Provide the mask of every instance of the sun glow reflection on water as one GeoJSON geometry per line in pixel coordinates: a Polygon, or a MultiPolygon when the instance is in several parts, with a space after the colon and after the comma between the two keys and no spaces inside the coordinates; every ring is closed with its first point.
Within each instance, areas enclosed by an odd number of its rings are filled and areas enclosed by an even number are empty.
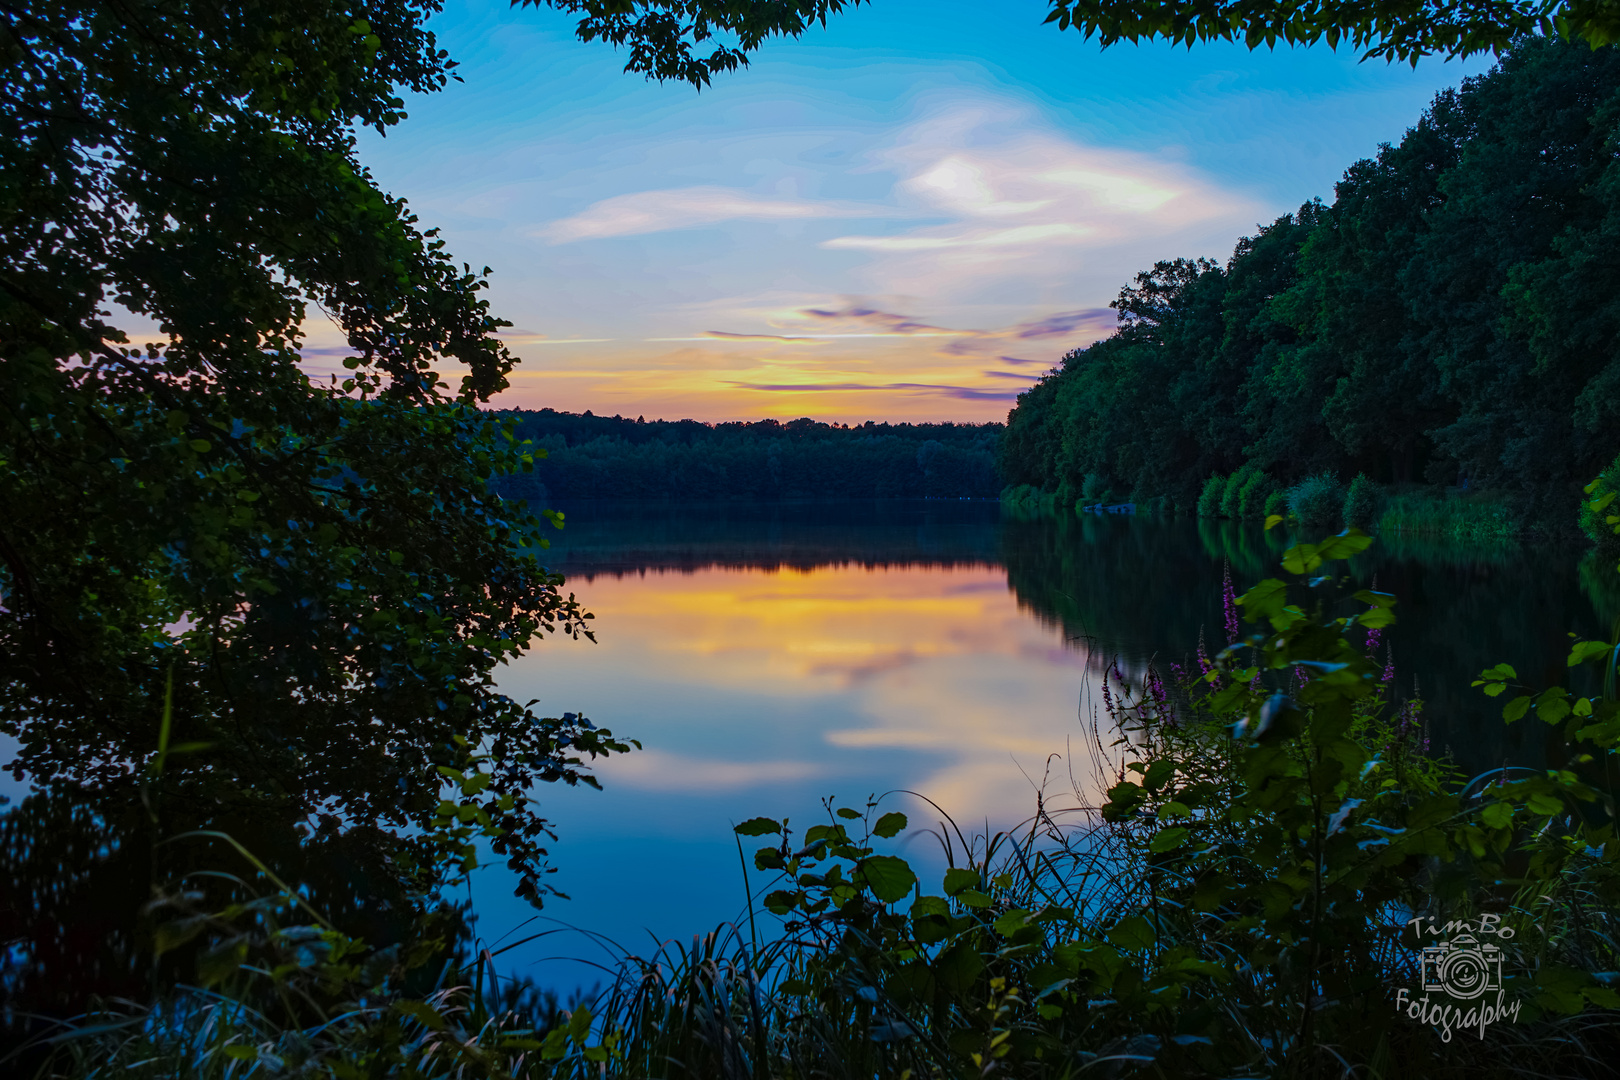
{"type": "MultiPolygon", "coordinates": [[[[569,585],[597,616],[598,644],[553,640],[511,668],[501,687],[521,700],[537,698],[546,714],[577,710],[621,736],[641,739],[645,749],[598,764],[603,790],[545,790],[538,793],[558,829],[555,884],[572,898],[547,904],[547,915],[642,950],[649,938],[688,937],[738,915],[743,907],[742,872],[729,825],[755,815],[790,816],[799,831],[818,820],[824,795],[858,807],[869,795],[904,789],[926,795],[964,826],[1011,827],[1031,814],[1044,775],[1049,805],[1074,805],[1076,788],[1093,790],[1078,712],[1091,658],[1086,650],[1019,608],[1001,567],[841,564],[802,570],[722,568],[571,579],[569,585]]],[[[533,912],[509,897],[510,879],[493,867],[475,885],[482,934],[497,937],[533,912]]],[[[939,816],[916,797],[889,796],[912,817],[914,836],[904,852],[918,862],[934,862],[933,843],[919,833],[939,816]]],[[[509,953],[522,969],[546,956],[586,955],[589,942],[566,934],[540,948],[509,953]]],[[[543,963],[528,969],[544,982],[592,981],[570,965],[543,963]]]]}

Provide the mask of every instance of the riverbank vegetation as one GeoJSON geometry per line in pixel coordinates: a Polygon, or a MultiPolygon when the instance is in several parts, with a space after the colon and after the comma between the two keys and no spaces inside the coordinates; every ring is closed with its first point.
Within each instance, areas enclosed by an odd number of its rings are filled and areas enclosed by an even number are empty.
{"type": "Polygon", "coordinates": [[[799,831],[786,819],[754,817],[735,829],[754,845],[747,917],[694,942],[625,961],[609,989],[564,1008],[496,980],[497,955],[477,948],[417,992],[378,978],[371,950],[321,924],[284,884],[257,911],[295,917],[253,933],[237,929],[253,900],[181,923],[257,962],[217,964],[209,992],[187,991],[146,1012],[117,1005],[58,1031],[49,1075],[379,1075],[510,1077],[655,1077],[1258,1076],[1569,1077],[1611,1075],[1620,1032],[1615,923],[1620,907],[1613,759],[1620,732],[1613,642],[1576,640],[1569,661],[1593,686],[1525,688],[1508,664],[1486,669],[1475,684],[1514,722],[1537,723],[1567,752],[1552,772],[1496,767],[1471,779],[1429,748],[1421,701],[1401,698],[1378,645],[1394,617],[1390,594],[1344,589],[1336,570],[1369,543],[1352,531],[1283,554],[1289,580],[1267,579],[1227,602],[1226,648],[1183,669],[1107,667],[1080,772],[1099,781],[1078,810],[1039,809],[1016,833],[969,837],[941,814],[934,834],[948,868],[926,881],[893,845],[914,824],[879,798],[850,808],[827,802],[825,818],[799,831]]]}
{"type": "Polygon", "coordinates": [[[543,409],[503,412],[518,437],[530,440],[547,454],[532,473],[506,477],[497,487],[504,495],[544,506],[593,499],[643,499],[768,501],[815,498],[995,498],[1001,487],[995,469],[995,448],[1002,424],[902,423],[828,424],[807,419],[707,424],[692,420],[670,421],[602,417],[543,409]]]}
{"type": "Polygon", "coordinates": [[[1620,53],[1535,37],[1518,43],[1491,72],[1441,94],[1402,140],[1348,169],[1331,204],[1312,201],[1241,241],[1225,266],[1204,258],[1160,262],[1119,293],[1117,333],[1065,357],[1061,368],[1024,393],[1010,416],[998,457],[1006,483],[1053,494],[1057,504],[1128,501],[1208,516],[1260,518],[1277,511],[1275,492],[1289,492],[1289,511],[1312,523],[1342,523],[1346,491],[1360,476],[1390,497],[1387,522],[1361,502],[1350,510],[1364,526],[1488,535],[1533,526],[1572,531],[1579,481],[1611,465],[1620,428],[1620,360],[1614,352],[1620,272],[1611,237],[1620,224],[1620,53]]]}

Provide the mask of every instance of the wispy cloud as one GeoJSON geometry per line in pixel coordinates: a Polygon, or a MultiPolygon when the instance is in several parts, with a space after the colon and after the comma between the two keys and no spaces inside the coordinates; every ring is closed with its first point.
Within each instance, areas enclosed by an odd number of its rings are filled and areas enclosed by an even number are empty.
{"type": "Polygon", "coordinates": [[[886,383],[830,382],[758,383],[738,381],[728,384],[741,389],[771,392],[841,392],[902,391],[923,392],[948,398],[972,401],[1012,401],[1022,389],[1005,390],[932,383],[892,382],[886,383]]]}
{"type": "Polygon", "coordinates": [[[874,155],[878,165],[898,172],[897,198],[914,209],[954,220],[883,235],[849,235],[825,240],[823,247],[891,253],[923,253],[954,249],[998,249],[1099,246],[1149,234],[1162,234],[1241,211],[1246,221],[1253,206],[1173,161],[1131,151],[1086,145],[1041,128],[1023,107],[984,102],[947,105],[907,130],[895,145],[874,155]]]}
{"type": "Polygon", "coordinates": [[[1112,330],[1117,322],[1117,313],[1113,308],[1102,307],[1053,314],[1033,321],[1017,324],[1015,336],[1021,339],[1038,339],[1067,336],[1079,332],[1085,332],[1106,334],[1112,330]]]}
{"type": "Polygon", "coordinates": [[[672,792],[709,792],[719,789],[736,789],[762,787],[821,775],[826,770],[824,765],[797,760],[722,761],[650,749],[614,758],[612,762],[598,767],[602,772],[612,775],[614,781],[636,789],[672,792]]]}
{"type": "Polygon", "coordinates": [[[950,330],[908,317],[857,304],[835,309],[805,308],[795,312],[797,316],[810,321],[859,326],[867,329],[861,333],[847,333],[827,336],[858,337],[863,336],[952,336],[971,335],[976,331],[950,330]]]}
{"type": "Polygon", "coordinates": [[[687,162],[677,171],[613,173],[616,187],[578,186],[590,201],[565,204],[522,232],[551,245],[542,262],[572,268],[561,294],[582,297],[551,336],[509,334],[508,341],[534,345],[514,396],[572,409],[655,411],[713,419],[794,414],[855,421],[876,416],[999,419],[1021,391],[1072,352],[1113,332],[1117,314],[1104,306],[1134,269],[1171,255],[1219,254],[1266,213],[1249,200],[1170,157],[1094,145],[1025,102],[988,95],[929,97],[908,100],[909,118],[862,130],[836,165],[820,165],[820,141],[789,141],[775,150],[753,139],[717,147],[715,163],[687,162]],[[622,248],[590,241],[741,222],[775,223],[768,230],[705,228],[670,243],[622,248]]]}
{"type": "Polygon", "coordinates": [[[685,188],[644,191],[611,197],[594,203],[578,214],[552,222],[538,231],[538,235],[554,244],[699,227],[731,220],[786,221],[822,218],[849,218],[870,216],[884,212],[879,208],[842,202],[761,196],[738,189],[715,186],[698,186],[685,188]]]}

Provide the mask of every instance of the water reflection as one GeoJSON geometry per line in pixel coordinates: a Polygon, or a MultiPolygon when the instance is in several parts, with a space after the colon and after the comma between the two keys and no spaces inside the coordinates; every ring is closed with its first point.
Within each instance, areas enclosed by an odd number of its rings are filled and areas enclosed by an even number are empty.
{"type": "MultiPolygon", "coordinates": [[[[663,937],[709,928],[742,906],[742,873],[728,825],[758,813],[811,823],[825,794],[849,804],[896,788],[923,792],[963,822],[1020,820],[1034,810],[1033,782],[1079,729],[1075,718],[1089,653],[1022,612],[1001,569],[984,564],[863,566],[851,559],[802,570],[731,567],[602,575],[575,583],[600,619],[600,643],[551,645],[512,669],[502,687],[564,709],[586,708],[593,719],[640,739],[646,748],[600,767],[605,791],[541,792],[564,840],[556,849],[562,886],[574,900],[555,906],[556,915],[624,941],[644,927],[663,937]]],[[[521,915],[494,895],[491,880],[479,902],[486,928],[521,915]]],[[[925,823],[933,812],[915,800],[896,795],[895,804],[925,823]]],[[[1071,791],[1066,762],[1053,794],[1071,791]]]]}
{"type": "MultiPolygon", "coordinates": [[[[824,795],[849,804],[896,788],[925,793],[965,825],[1007,826],[1029,815],[1039,786],[1059,805],[1094,784],[1082,743],[1096,671],[1117,656],[1126,667],[1189,657],[1204,632],[1212,649],[1223,645],[1220,585],[1227,567],[1238,589],[1274,573],[1287,537],[1229,523],[1098,518],[1004,521],[995,503],[924,502],[761,506],[576,506],[550,557],[598,617],[599,644],[552,639],[504,673],[503,688],[552,712],[579,711],[646,746],[599,768],[606,791],[546,789],[535,793],[558,828],[556,884],[573,898],[549,906],[547,914],[641,950],[649,941],[705,931],[742,910],[746,874],[729,826],[752,815],[790,816],[800,830],[817,818],[824,795]]],[[[1481,668],[1505,659],[1532,683],[1566,679],[1567,633],[1601,634],[1620,607],[1620,582],[1610,562],[1543,545],[1461,546],[1385,539],[1351,565],[1351,579],[1396,593],[1400,622],[1386,633],[1405,692],[1419,678],[1434,746],[1470,770],[1541,761],[1543,732],[1528,722],[1506,728],[1495,703],[1467,685],[1481,668]]],[[[608,959],[583,937],[536,939],[506,955],[508,967],[564,988],[600,977],[588,964],[548,957],[608,959]]],[[[475,874],[473,893],[484,938],[514,940],[537,929],[500,867],[475,874]]],[[[70,920],[104,953],[115,944],[88,907],[70,920]]],[[[36,874],[41,897],[77,871],[53,857],[36,874]]],[[[909,795],[890,796],[924,827],[934,810],[909,795]]],[[[96,888],[93,903],[121,904],[141,890],[96,888]]],[[[925,864],[934,854],[915,834],[909,854],[925,864]]]]}
{"type": "MultiPolygon", "coordinates": [[[[1506,727],[1500,719],[1500,706],[1469,685],[1483,667],[1506,660],[1530,683],[1551,684],[1572,678],[1565,666],[1570,633],[1606,637],[1614,601],[1599,588],[1615,577],[1612,567],[1594,568],[1579,548],[1509,542],[1467,546],[1389,536],[1350,563],[1350,590],[1374,585],[1397,596],[1398,623],[1383,636],[1394,657],[1402,695],[1420,690],[1431,727],[1431,745],[1473,773],[1507,762],[1540,763],[1544,733],[1530,725],[1506,727]]],[[[1204,632],[1212,649],[1224,644],[1219,589],[1227,566],[1239,591],[1265,576],[1276,576],[1282,551],[1296,538],[1238,523],[1071,518],[1006,524],[1002,553],[1011,587],[1036,616],[1132,659],[1186,657],[1204,632]]]]}
{"type": "MultiPolygon", "coordinates": [[[[899,787],[925,793],[963,821],[1007,825],[1027,816],[1054,753],[1052,795],[1090,787],[1086,754],[1066,755],[1084,733],[1088,673],[1115,656],[1128,666],[1187,659],[1204,633],[1212,650],[1223,644],[1219,586],[1228,567],[1238,589],[1274,573],[1289,537],[1231,523],[1104,518],[1004,521],[994,504],[889,503],[698,507],[575,507],[553,558],[598,615],[601,644],[551,643],[510,672],[506,688],[559,709],[577,709],[643,741],[647,749],[601,768],[606,792],[541,792],[559,823],[561,882],[575,897],[554,914],[623,940],[692,933],[739,911],[744,883],[729,824],[760,812],[807,822],[825,794],[850,802],[899,787]]],[[[1569,631],[1598,632],[1600,620],[1586,591],[1603,575],[1581,571],[1580,552],[1509,543],[1470,547],[1384,540],[1351,565],[1353,588],[1376,584],[1398,596],[1400,623],[1386,634],[1405,694],[1419,681],[1435,746],[1472,770],[1541,760],[1541,733],[1526,725],[1505,727],[1495,704],[1467,685],[1483,666],[1508,659],[1529,679],[1562,680],[1569,631]]],[[[486,930],[525,916],[493,873],[479,885],[486,930]]],[[[589,976],[544,963],[535,970],[552,979],[589,976]]]]}

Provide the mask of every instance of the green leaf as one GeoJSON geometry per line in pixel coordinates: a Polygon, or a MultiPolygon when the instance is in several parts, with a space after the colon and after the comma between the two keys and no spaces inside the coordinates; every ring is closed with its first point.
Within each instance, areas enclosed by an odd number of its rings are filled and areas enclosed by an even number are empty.
{"type": "Polygon", "coordinates": [[[1563,801],[1555,796],[1547,792],[1535,792],[1525,804],[1531,812],[1542,817],[1550,817],[1555,816],[1563,812],[1565,808],[1563,801]]]}
{"type": "Polygon", "coordinates": [[[1393,624],[1396,620],[1394,613],[1389,608],[1379,607],[1370,610],[1358,616],[1356,621],[1359,625],[1371,629],[1381,629],[1393,624]]]}
{"type": "Polygon", "coordinates": [[[917,876],[904,860],[894,856],[880,855],[869,857],[859,862],[854,880],[865,885],[875,898],[885,903],[894,903],[908,896],[918,881],[917,876]]]}
{"type": "Polygon", "coordinates": [[[1013,909],[1003,914],[992,923],[994,931],[1004,937],[1011,938],[1028,925],[1030,913],[1026,910],[1020,909],[1013,909]]]}
{"type": "Polygon", "coordinates": [[[1503,717],[1506,722],[1511,723],[1523,718],[1529,709],[1533,699],[1530,695],[1522,695],[1509,702],[1503,709],[1503,717]]]}
{"type": "Polygon", "coordinates": [[[1543,692],[1536,700],[1537,717],[1547,724],[1557,724],[1571,714],[1567,691],[1560,687],[1553,687],[1543,692]]]}
{"type": "Polygon", "coordinates": [[[771,834],[781,834],[781,825],[776,821],[763,817],[755,817],[733,827],[737,835],[753,837],[771,834]]]}
{"type": "Polygon", "coordinates": [[[1323,560],[1317,555],[1316,546],[1308,543],[1302,543],[1289,549],[1283,557],[1282,564],[1285,570],[1296,575],[1302,575],[1318,568],[1323,560]]]}
{"type": "Polygon", "coordinates": [[[1258,583],[1242,595],[1237,602],[1243,607],[1246,621],[1257,621],[1262,618],[1273,619],[1282,612],[1287,603],[1286,585],[1278,579],[1267,579],[1258,583]]]}
{"type": "Polygon", "coordinates": [[[1347,559],[1366,550],[1372,543],[1372,538],[1358,529],[1352,527],[1322,542],[1315,550],[1320,561],[1337,561],[1347,559]]]}
{"type": "Polygon", "coordinates": [[[906,817],[903,813],[891,812],[883,815],[879,818],[873,829],[873,834],[884,839],[892,838],[907,827],[908,822],[906,817]]]}
{"type": "Polygon", "coordinates": [[[1174,760],[1167,758],[1161,758],[1152,762],[1143,774],[1142,787],[1149,791],[1157,791],[1166,785],[1175,775],[1177,768],[1177,764],[1174,760]]]}
{"type": "Polygon", "coordinates": [[[1189,828],[1179,826],[1161,830],[1155,834],[1149,844],[1149,850],[1155,853],[1163,853],[1182,846],[1189,834],[1189,828]]]}
{"type": "Polygon", "coordinates": [[[1141,951],[1151,947],[1156,939],[1156,934],[1151,924],[1142,916],[1133,916],[1116,925],[1106,936],[1108,942],[1117,948],[1127,951],[1141,951]]]}
{"type": "Polygon", "coordinates": [[[960,941],[940,955],[934,966],[934,973],[939,982],[947,989],[959,994],[967,991],[985,969],[984,958],[966,941],[960,941]]]}
{"type": "Polygon", "coordinates": [[[841,807],[836,810],[837,816],[849,820],[858,819],[862,815],[857,811],[848,807],[841,807]]]}
{"type": "Polygon", "coordinates": [[[583,1046],[589,1035],[593,1016],[587,1005],[580,1004],[573,1012],[569,1019],[568,1028],[570,1038],[577,1044],[583,1046]]]}
{"type": "Polygon", "coordinates": [[[975,887],[980,883],[980,874],[976,870],[961,868],[951,868],[946,871],[943,881],[943,890],[947,896],[955,897],[961,894],[964,890],[975,887]]]}
{"type": "Polygon", "coordinates": [[[801,902],[806,895],[801,891],[777,890],[767,893],[762,902],[765,908],[776,915],[785,915],[801,902]]]}
{"type": "Polygon", "coordinates": [[[1567,666],[1574,667],[1589,661],[1606,657],[1614,647],[1610,642],[1594,641],[1578,641],[1572,648],[1567,661],[1567,666]]]}

